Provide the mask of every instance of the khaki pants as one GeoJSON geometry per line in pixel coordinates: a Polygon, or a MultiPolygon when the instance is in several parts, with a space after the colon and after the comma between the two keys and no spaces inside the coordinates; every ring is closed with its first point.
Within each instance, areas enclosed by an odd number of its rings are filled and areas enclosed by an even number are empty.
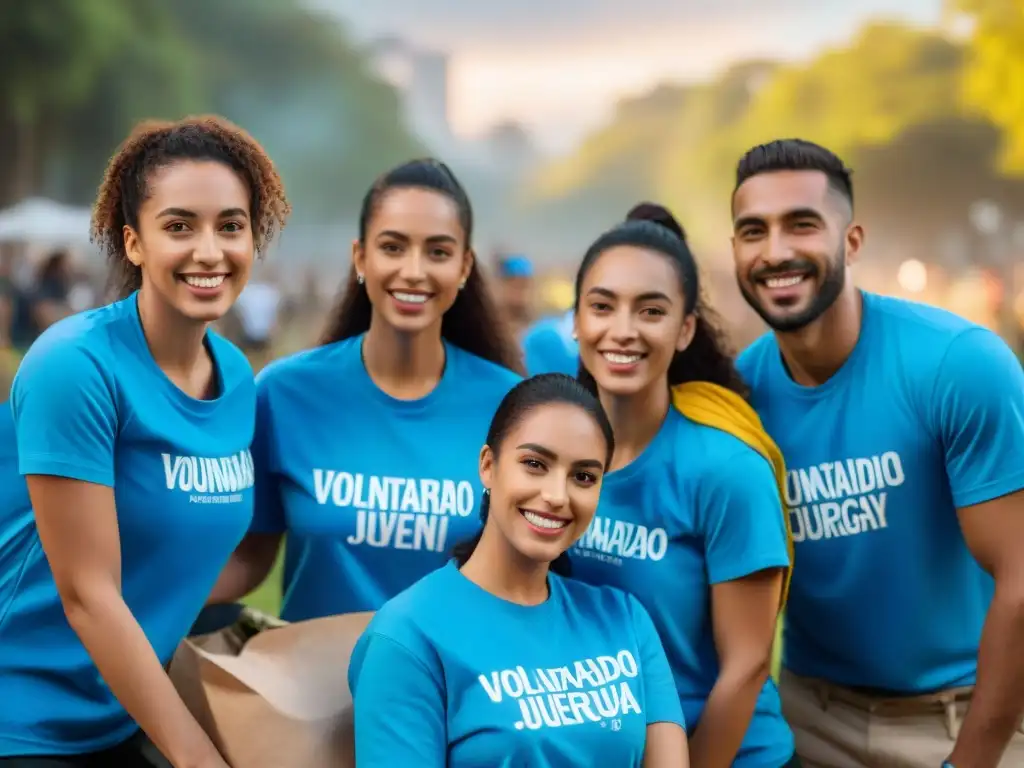
{"type": "MultiPolygon", "coordinates": [[[[785,716],[794,733],[797,753],[805,768],[938,768],[952,750],[959,725],[967,709],[972,689],[952,689],[941,693],[903,699],[876,698],[857,691],[798,676],[783,669],[779,686],[785,716]]],[[[1019,731],[1006,750],[1000,768],[1024,768],[1024,733],[1019,731]]]]}

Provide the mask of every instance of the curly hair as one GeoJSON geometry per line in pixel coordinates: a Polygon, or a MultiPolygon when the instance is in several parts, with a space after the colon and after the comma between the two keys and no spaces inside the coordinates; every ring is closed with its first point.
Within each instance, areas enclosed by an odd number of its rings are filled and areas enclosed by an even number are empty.
{"type": "Polygon", "coordinates": [[[110,281],[123,298],[139,288],[143,282],[141,268],[131,263],[125,250],[123,231],[125,224],[137,230],[139,210],[149,193],[148,182],[152,171],[179,161],[197,161],[208,160],[222,163],[236,172],[246,182],[250,195],[250,214],[253,222],[254,242],[257,253],[262,253],[278,231],[284,227],[291,210],[282,181],[269,157],[257,141],[241,128],[218,116],[196,116],[177,121],[146,121],[137,126],[109,161],[93,208],[90,237],[106,255],[111,265],[110,281]]]}
{"type": "MultiPolygon", "coordinates": [[[[702,293],[696,261],[687,243],[684,229],[666,208],[653,203],[640,203],[630,210],[625,221],[600,236],[587,251],[577,273],[575,283],[575,311],[579,311],[581,292],[586,275],[601,254],[613,247],[627,245],[648,248],[667,257],[676,269],[684,299],[685,312],[694,314],[696,323],[693,339],[685,350],[674,355],[667,372],[669,387],[697,380],[721,385],[745,398],[749,397],[749,390],[735,368],[734,358],[719,316],[708,305],[702,293]]],[[[596,382],[581,360],[578,378],[592,392],[598,391],[596,382]]]]}

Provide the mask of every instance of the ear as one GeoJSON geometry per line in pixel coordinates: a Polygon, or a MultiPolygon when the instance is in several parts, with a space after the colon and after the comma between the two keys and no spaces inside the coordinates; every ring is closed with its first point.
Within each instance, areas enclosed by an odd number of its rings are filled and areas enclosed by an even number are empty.
{"type": "Polygon", "coordinates": [[[464,254],[462,272],[460,276],[460,283],[463,284],[467,281],[471,273],[475,266],[476,257],[474,251],[469,247],[464,254]]]}
{"type": "Polygon", "coordinates": [[[686,316],[677,338],[676,348],[677,352],[682,352],[686,350],[692,342],[695,334],[698,319],[696,312],[692,312],[686,316]]]}
{"type": "Polygon", "coordinates": [[[138,234],[135,229],[127,224],[123,226],[122,232],[125,252],[129,261],[136,267],[141,267],[143,260],[140,239],[138,234]]]}
{"type": "Polygon", "coordinates": [[[578,341],[579,335],[579,314],[578,310],[573,312],[573,323],[572,338],[574,341],[578,341]]]}
{"type": "Polygon", "coordinates": [[[862,226],[856,223],[852,223],[847,229],[845,240],[846,247],[845,252],[845,260],[847,266],[855,264],[859,258],[859,254],[864,242],[864,231],[862,226]]]}
{"type": "Polygon", "coordinates": [[[490,489],[493,483],[495,467],[495,458],[493,452],[489,446],[485,445],[481,451],[479,461],[479,473],[482,485],[486,489],[490,489]]]}
{"type": "Polygon", "coordinates": [[[352,241],[351,250],[351,261],[357,275],[365,275],[365,250],[358,238],[352,241]]]}

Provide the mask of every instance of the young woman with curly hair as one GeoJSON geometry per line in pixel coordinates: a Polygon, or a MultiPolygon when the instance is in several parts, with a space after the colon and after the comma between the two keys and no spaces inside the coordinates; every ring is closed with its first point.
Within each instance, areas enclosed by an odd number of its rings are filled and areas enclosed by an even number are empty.
{"type": "Polygon", "coordinates": [[[254,429],[256,394],[251,367],[239,350],[208,327],[225,314],[243,289],[256,256],[285,222],[290,211],[279,176],[261,147],[242,130],[216,117],[140,125],[111,159],[94,208],[93,237],[109,257],[122,297],[111,304],[64,319],[48,329],[30,348],[14,381],[10,406],[16,440],[16,460],[3,469],[26,476],[28,498],[0,512],[0,765],[50,768],[99,765],[224,767],[226,763],[180,699],[164,669],[203,606],[223,566],[251,524],[253,472],[249,449],[254,429]]]}

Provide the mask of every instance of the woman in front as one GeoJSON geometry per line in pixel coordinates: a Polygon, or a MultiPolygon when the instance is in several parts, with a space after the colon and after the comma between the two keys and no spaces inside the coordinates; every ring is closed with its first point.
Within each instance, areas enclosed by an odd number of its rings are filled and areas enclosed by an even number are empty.
{"type": "Polygon", "coordinates": [[[356,764],[361,768],[456,768],[474,766],[550,768],[685,768],[688,764],[681,711],[672,675],[651,619],[636,599],[616,589],[589,586],[569,578],[566,551],[593,519],[605,469],[615,447],[611,427],[598,401],[575,380],[562,374],[545,374],[518,384],[498,406],[479,457],[479,474],[485,488],[479,514],[484,526],[475,538],[457,547],[454,560],[383,605],[353,651],[348,677],[354,698],[356,764]]]}
{"type": "Polygon", "coordinates": [[[518,352],[497,316],[475,262],[471,244],[473,221],[469,198],[450,170],[438,161],[424,160],[403,164],[380,177],[364,198],[349,282],[321,346],[273,363],[259,374],[256,435],[253,450],[257,476],[255,521],[251,532],[224,574],[210,602],[231,602],[257,586],[270,568],[282,534],[287,533],[282,619],[295,621],[348,612],[373,610],[426,574],[443,565],[453,542],[470,534],[480,490],[475,464],[488,422],[499,401],[518,380],[518,352]]]}
{"type": "Polygon", "coordinates": [[[576,277],[576,331],[580,348],[580,379],[598,395],[613,425],[616,443],[595,521],[572,551],[576,576],[590,583],[617,586],[635,595],[650,613],[667,652],[690,733],[690,758],[693,768],[779,768],[790,763],[794,753],[793,736],[782,717],[778,694],[770,675],[773,640],[789,558],[786,525],[773,466],[761,452],[776,453],[742,396],[743,387],[702,302],[696,264],[678,224],[665,209],[645,203],[632,211],[625,222],[600,236],[587,252],[576,277]]]}
{"type": "MultiPolygon", "coordinates": [[[[232,306],[248,279],[254,258],[285,220],[290,209],[272,163],[252,137],[218,117],[140,125],[110,162],[93,213],[93,236],[109,255],[124,299],[56,322],[31,346],[14,380],[11,400],[18,465],[31,501],[0,510],[0,763],[8,768],[78,768],[159,766],[225,768],[226,764],[181,700],[164,670],[252,519],[253,471],[249,448],[253,436],[256,396],[251,369],[242,352],[208,328],[232,306]]],[[[19,483],[12,461],[5,484],[19,483]]]]}

